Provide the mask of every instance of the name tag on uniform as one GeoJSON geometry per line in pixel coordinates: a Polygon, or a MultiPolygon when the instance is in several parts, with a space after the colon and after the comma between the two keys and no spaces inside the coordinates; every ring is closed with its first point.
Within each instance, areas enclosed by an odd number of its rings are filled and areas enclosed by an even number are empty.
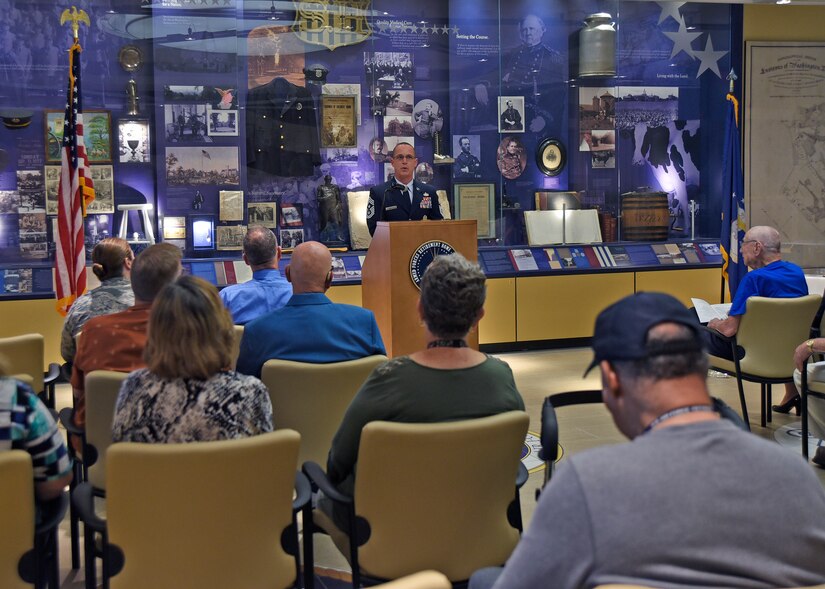
{"type": "Polygon", "coordinates": [[[387,211],[389,211],[394,210],[398,208],[398,207],[394,205],[392,206],[388,206],[384,209],[387,211]]]}
{"type": "Polygon", "coordinates": [[[432,207],[432,198],[429,196],[424,196],[421,201],[420,208],[425,209],[431,209],[432,207]]]}

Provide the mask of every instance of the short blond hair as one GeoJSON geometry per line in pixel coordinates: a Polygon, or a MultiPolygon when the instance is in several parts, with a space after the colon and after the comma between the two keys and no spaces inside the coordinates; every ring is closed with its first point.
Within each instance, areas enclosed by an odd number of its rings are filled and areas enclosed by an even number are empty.
{"type": "Polygon", "coordinates": [[[230,367],[234,342],[234,329],[231,316],[220,300],[216,287],[201,278],[185,275],[163,288],[155,300],[151,310],[144,356],[148,369],[154,374],[163,378],[191,378],[205,380],[217,373],[230,367]]]}

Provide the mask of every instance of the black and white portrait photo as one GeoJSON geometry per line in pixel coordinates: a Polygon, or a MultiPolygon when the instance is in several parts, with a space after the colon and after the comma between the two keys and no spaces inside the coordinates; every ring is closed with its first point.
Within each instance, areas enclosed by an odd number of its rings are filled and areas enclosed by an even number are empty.
{"type": "Polygon", "coordinates": [[[525,131],[524,122],[524,97],[520,96],[501,96],[499,99],[499,132],[522,133],[525,131]]]}

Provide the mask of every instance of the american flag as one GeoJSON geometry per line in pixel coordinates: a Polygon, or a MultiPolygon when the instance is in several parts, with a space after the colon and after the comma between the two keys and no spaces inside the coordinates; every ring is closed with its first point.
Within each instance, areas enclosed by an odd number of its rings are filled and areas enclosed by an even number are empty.
{"type": "Polygon", "coordinates": [[[86,274],[83,219],[88,205],[94,198],[94,189],[83,137],[83,121],[81,97],[80,64],[81,46],[76,41],[69,52],[70,66],[68,90],[64,120],[60,178],[58,196],[58,232],[55,265],[57,301],[57,311],[65,316],[74,301],[86,291],[86,274]]]}

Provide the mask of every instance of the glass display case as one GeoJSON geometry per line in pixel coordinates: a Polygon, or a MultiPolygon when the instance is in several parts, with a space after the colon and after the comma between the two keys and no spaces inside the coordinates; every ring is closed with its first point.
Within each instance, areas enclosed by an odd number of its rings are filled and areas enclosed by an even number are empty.
{"type": "MultiPolygon", "coordinates": [[[[270,226],[286,247],[317,239],[337,249],[364,249],[352,233],[368,214],[367,199],[351,206],[369,188],[392,180],[392,149],[402,141],[415,146],[417,180],[436,188],[444,217],[477,219],[482,261],[490,273],[503,254],[520,271],[514,252],[532,251],[539,269],[569,268],[563,249],[581,249],[590,269],[611,267],[609,260],[635,243],[663,246],[662,256],[681,254],[685,264],[719,263],[696,244],[696,261],[687,258],[688,244],[719,240],[727,76],[741,61],[741,6],[607,0],[425,0],[404,4],[382,0],[327,0],[314,2],[259,0],[81,0],[76,6],[88,15],[90,26],[80,26],[85,143],[97,196],[88,208],[84,236],[87,251],[121,227],[122,205],[152,204],[153,235],[182,249],[186,257],[240,258],[239,240],[249,222],[270,226]],[[208,237],[197,232],[206,219],[213,227],[208,237]]],[[[48,270],[54,261],[71,31],[60,23],[62,9],[45,0],[11,0],[0,35],[6,49],[0,71],[5,77],[0,99],[0,263],[7,295],[49,292],[48,270]]],[[[363,253],[343,256],[340,280],[355,280],[363,253]]],[[[148,240],[144,233],[124,236],[139,249],[148,240]]]]}

